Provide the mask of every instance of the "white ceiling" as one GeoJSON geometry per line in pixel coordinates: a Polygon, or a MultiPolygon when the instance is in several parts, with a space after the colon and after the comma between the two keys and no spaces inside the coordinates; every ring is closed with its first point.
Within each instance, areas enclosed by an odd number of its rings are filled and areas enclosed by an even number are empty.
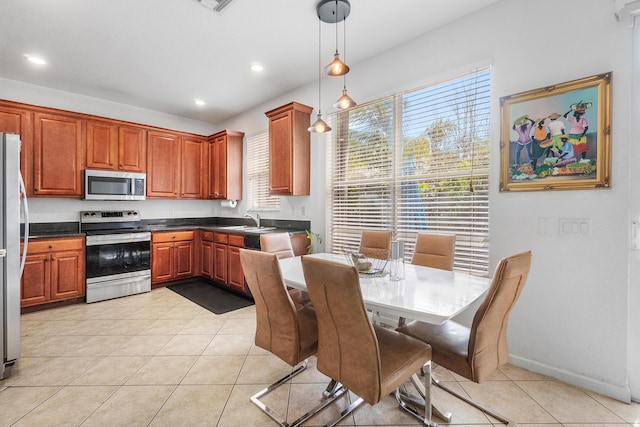
{"type": "MultiPolygon", "coordinates": [[[[127,104],[215,124],[289,91],[318,80],[318,21],[316,13],[317,0],[234,0],[219,13],[207,9],[194,0],[0,0],[0,77],[127,104]],[[48,61],[48,65],[37,67],[24,60],[24,54],[38,54],[48,61]],[[249,69],[253,62],[261,63],[265,70],[258,75],[249,69]],[[207,104],[203,107],[194,106],[194,98],[202,98],[207,104]]],[[[494,3],[499,0],[351,0],[351,13],[346,21],[347,41],[346,62],[353,67],[364,60],[472,12],[494,3]]],[[[331,61],[335,46],[335,25],[322,23],[323,65],[331,61]]],[[[342,55],[342,24],[339,24],[339,49],[342,55]]]]}

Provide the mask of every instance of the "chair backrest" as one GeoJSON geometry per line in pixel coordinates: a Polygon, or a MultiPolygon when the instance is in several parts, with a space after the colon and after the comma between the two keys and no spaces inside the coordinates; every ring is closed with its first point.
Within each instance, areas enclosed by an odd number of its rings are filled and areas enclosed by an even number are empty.
{"type": "Polygon", "coordinates": [[[499,367],[508,361],[507,332],[509,315],[521,293],[530,269],[531,259],[531,252],[527,251],[502,259],[497,266],[490,287],[484,300],[478,309],[474,317],[471,328],[468,349],[469,361],[474,381],[480,382],[499,367]]]}
{"type": "Polygon", "coordinates": [[[392,235],[392,231],[362,231],[359,252],[370,258],[375,258],[384,259],[388,258],[391,244],[392,235]]]}
{"type": "Polygon", "coordinates": [[[446,270],[453,270],[456,236],[451,234],[421,233],[417,235],[414,253],[411,262],[414,264],[446,270]]]}
{"type": "Polygon", "coordinates": [[[270,253],[240,249],[240,259],[247,283],[255,300],[256,310],[256,330],[255,341],[256,345],[274,354],[293,366],[317,352],[317,323],[313,309],[305,306],[296,308],[288,293],[282,278],[277,256],[270,253]]]}
{"type": "Polygon", "coordinates": [[[306,283],[318,320],[318,340],[317,370],[342,384],[369,403],[374,404],[381,399],[381,365],[378,341],[373,327],[367,315],[360,288],[358,272],[355,267],[343,264],[306,256],[302,256],[302,264],[306,283]]]}
{"type": "Polygon", "coordinates": [[[295,257],[289,234],[285,232],[281,233],[276,233],[260,234],[260,246],[262,251],[277,254],[278,259],[295,257]]]}

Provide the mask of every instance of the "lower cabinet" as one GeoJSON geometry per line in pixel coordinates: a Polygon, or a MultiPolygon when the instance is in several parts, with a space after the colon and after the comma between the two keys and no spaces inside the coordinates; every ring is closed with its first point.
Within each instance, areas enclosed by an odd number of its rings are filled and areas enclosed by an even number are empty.
{"type": "Polygon", "coordinates": [[[228,250],[227,261],[228,265],[227,278],[227,285],[236,290],[245,293],[245,279],[240,260],[240,254],[239,250],[244,247],[244,237],[240,235],[236,235],[230,234],[228,241],[228,250]]]}
{"type": "MultiPolygon", "coordinates": [[[[151,267],[152,285],[156,285],[196,276],[202,277],[239,293],[249,294],[240,260],[240,249],[244,248],[244,235],[222,232],[201,230],[192,231],[158,232],[152,233],[151,252],[151,267]]],[[[305,254],[310,242],[306,234],[291,235],[292,246],[296,255],[305,254]]]]}
{"type": "Polygon", "coordinates": [[[200,276],[208,279],[213,280],[214,278],[214,251],[213,232],[209,231],[201,231],[200,256],[200,276]]]}
{"type": "Polygon", "coordinates": [[[239,249],[244,247],[244,235],[221,233],[215,232],[213,236],[214,244],[213,248],[214,256],[214,281],[224,285],[233,290],[244,293],[246,292],[244,274],[240,262],[239,249]]]}
{"type": "Polygon", "coordinates": [[[175,232],[156,232],[152,233],[151,254],[152,260],[151,275],[152,284],[156,284],[174,280],[192,277],[195,275],[194,261],[195,241],[195,231],[179,231],[175,232]]]}
{"type": "MultiPolygon", "coordinates": [[[[85,256],[84,237],[51,239],[30,241],[28,245],[24,271],[21,280],[21,307],[25,307],[84,297],[85,293],[85,256]]],[[[23,250],[23,245],[21,245],[21,253],[23,250]]]]}

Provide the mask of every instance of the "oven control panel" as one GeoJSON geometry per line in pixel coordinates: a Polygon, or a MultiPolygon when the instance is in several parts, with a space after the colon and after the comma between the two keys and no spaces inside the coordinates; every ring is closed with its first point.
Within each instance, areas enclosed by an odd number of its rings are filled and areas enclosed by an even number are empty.
{"type": "Polygon", "coordinates": [[[129,210],[127,211],[84,211],[80,212],[80,221],[84,223],[98,223],[121,222],[141,221],[140,212],[133,210],[129,210]]]}

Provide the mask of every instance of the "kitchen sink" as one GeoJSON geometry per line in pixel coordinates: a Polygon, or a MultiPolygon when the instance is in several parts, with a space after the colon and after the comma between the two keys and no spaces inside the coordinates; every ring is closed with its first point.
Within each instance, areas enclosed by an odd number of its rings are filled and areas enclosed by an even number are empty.
{"type": "Polygon", "coordinates": [[[264,232],[274,230],[277,228],[275,227],[258,227],[246,226],[242,229],[245,231],[250,232],[264,232]]]}
{"type": "Polygon", "coordinates": [[[264,227],[248,226],[240,225],[238,226],[222,226],[218,227],[218,228],[226,230],[234,230],[250,232],[264,232],[271,231],[276,229],[276,227],[264,227]]]}

